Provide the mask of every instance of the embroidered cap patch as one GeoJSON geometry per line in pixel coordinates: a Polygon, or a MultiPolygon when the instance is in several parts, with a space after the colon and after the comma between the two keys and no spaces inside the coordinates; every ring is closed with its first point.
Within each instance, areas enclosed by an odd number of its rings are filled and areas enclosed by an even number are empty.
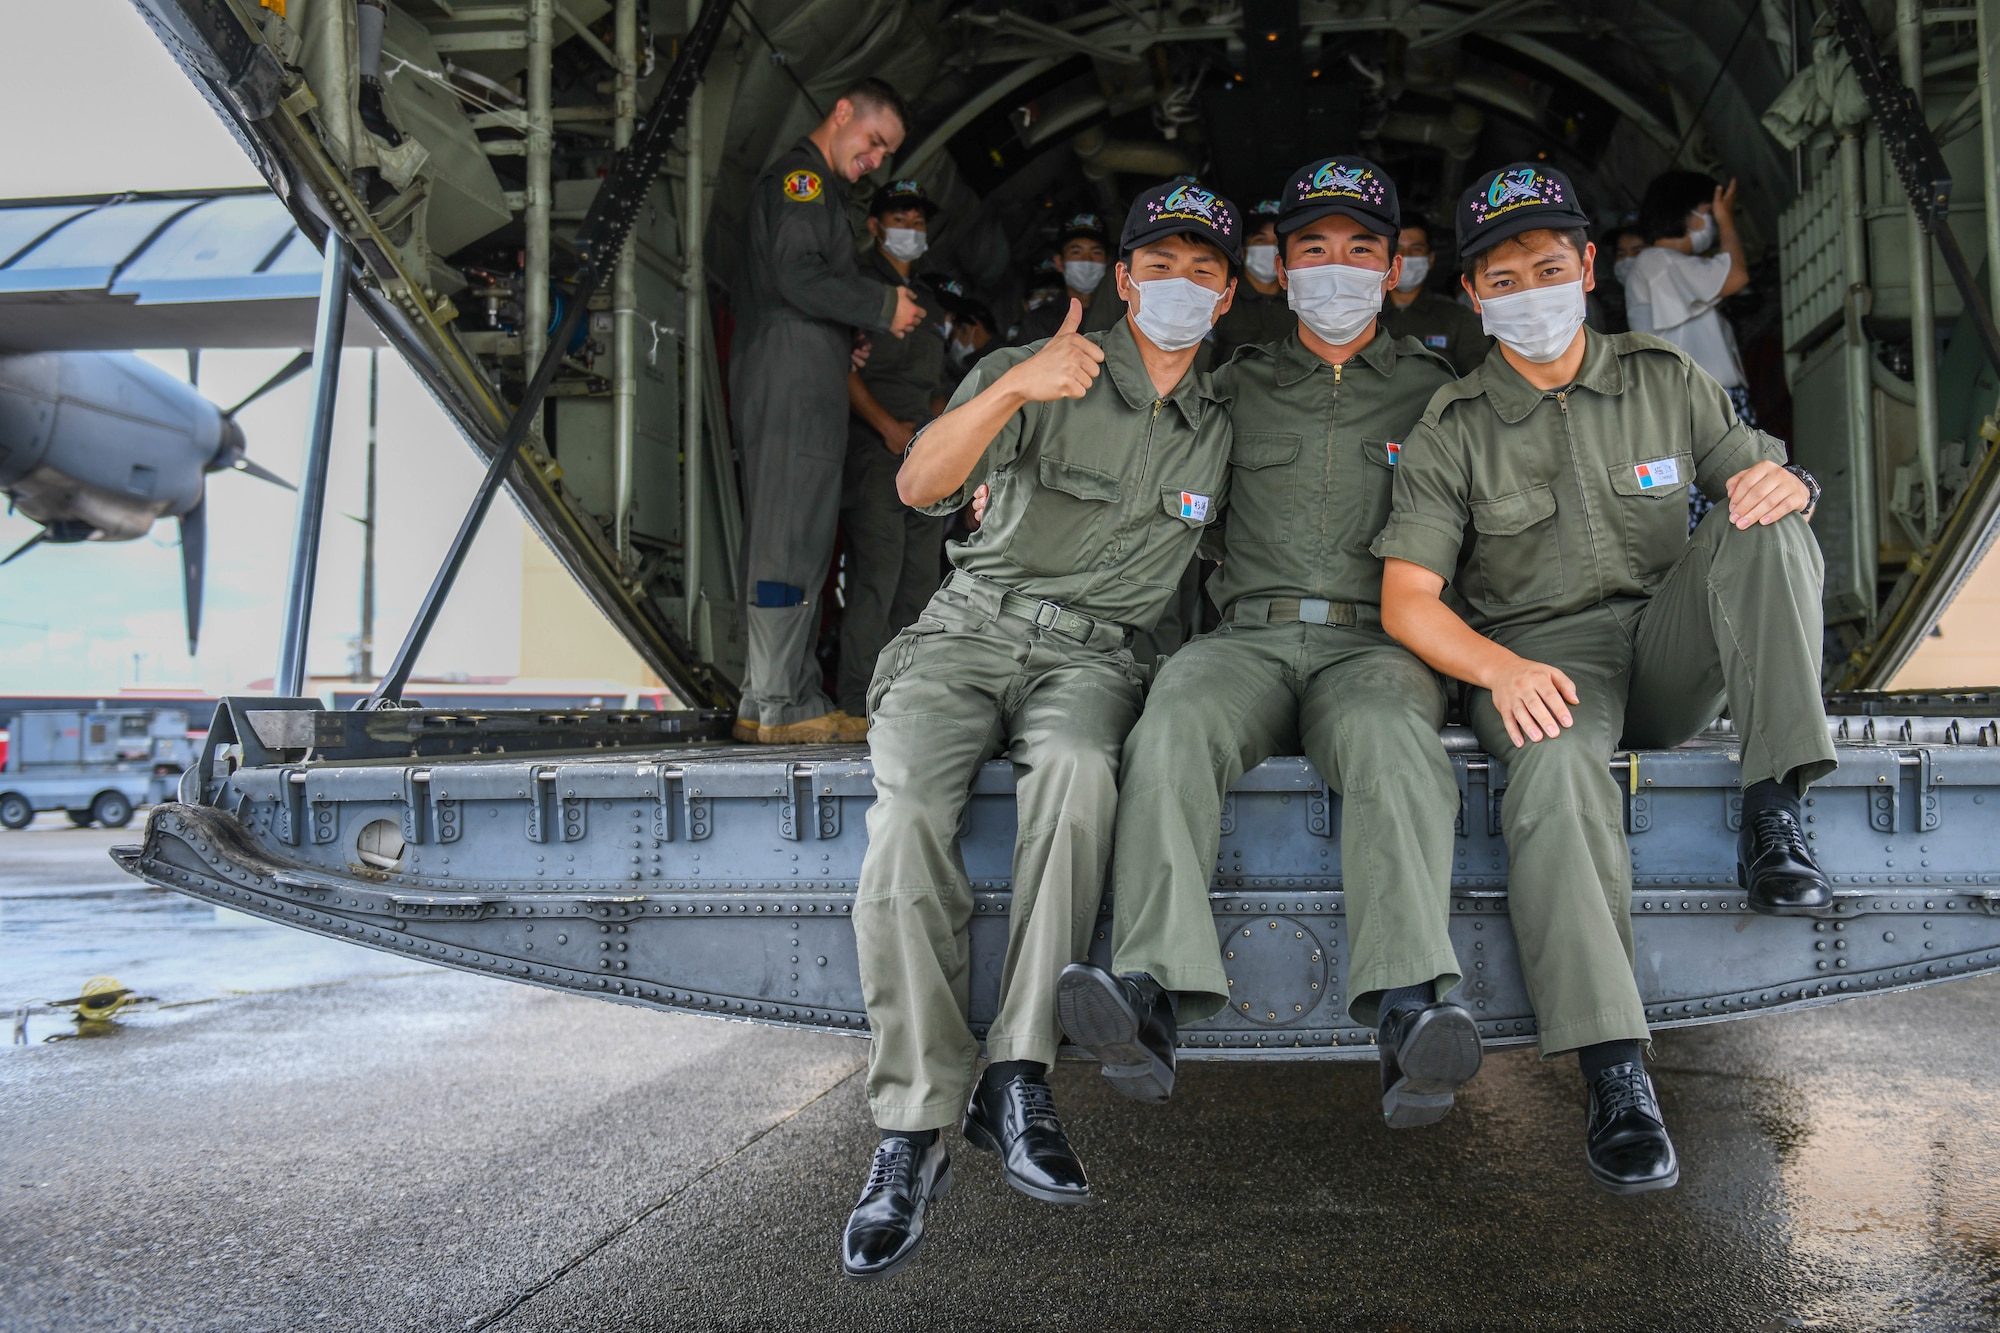
{"type": "Polygon", "coordinates": [[[1211,504],[1211,497],[1183,491],[1180,497],[1180,517],[1200,522],[1207,522],[1211,504]]]}
{"type": "Polygon", "coordinates": [[[818,198],[822,189],[822,181],[818,174],[809,170],[799,170],[787,174],[782,181],[782,189],[787,197],[796,202],[810,202],[818,198]]]}
{"type": "Polygon", "coordinates": [[[1665,458],[1635,465],[1634,471],[1639,485],[1642,489],[1676,485],[1680,480],[1678,472],[1678,460],[1673,458],[1665,458]]]}

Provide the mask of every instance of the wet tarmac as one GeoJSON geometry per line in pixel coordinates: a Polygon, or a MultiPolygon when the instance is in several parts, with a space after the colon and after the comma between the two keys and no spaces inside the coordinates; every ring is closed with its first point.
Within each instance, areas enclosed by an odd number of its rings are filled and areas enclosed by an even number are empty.
{"type": "Polygon", "coordinates": [[[30,1019],[31,1042],[0,1057],[0,1329],[13,1330],[240,1329],[1225,1329],[1981,1330],[2000,1324],[2000,979],[1982,979],[1662,1037],[1654,1065],[1685,1165],[1680,1189],[1628,1201],[1599,1194],[1583,1175],[1576,1073],[1519,1052],[1494,1055],[1444,1124],[1394,1136],[1380,1126],[1370,1068],[1193,1064],[1168,1108],[1121,1101],[1086,1067],[1059,1069],[1057,1095],[1101,1196],[1090,1208],[1052,1209],[1005,1189],[990,1158],[966,1151],[918,1263],[893,1281],[863,1288],[837,1277],[835,1238],[870,1156],[858,1041],[645,1012],[432,969],[283,930],[217,920],[212,909],[123,883],[102,852],[127,833],[40,831],[0,836],[0,1000],[12,1005],[105,972],[175,1008],[144,1007],[99,1040],[42,1042],[70,1026],[58,1015],[30,1019]]]}

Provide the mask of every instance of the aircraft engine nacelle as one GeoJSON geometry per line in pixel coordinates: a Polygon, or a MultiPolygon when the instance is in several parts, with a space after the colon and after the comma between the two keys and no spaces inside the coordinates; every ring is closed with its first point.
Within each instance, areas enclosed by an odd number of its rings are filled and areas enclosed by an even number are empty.
{"type": "Polygon", "coordinates": [[[22,514],[43,524],[60,539],[132,540],[147,533],[159,518],[186,514],[202,502],[204,473],[242,457],[241,429],[192,387],[131,354],[87,352],[0,356],[0,487],[22,514]]]}

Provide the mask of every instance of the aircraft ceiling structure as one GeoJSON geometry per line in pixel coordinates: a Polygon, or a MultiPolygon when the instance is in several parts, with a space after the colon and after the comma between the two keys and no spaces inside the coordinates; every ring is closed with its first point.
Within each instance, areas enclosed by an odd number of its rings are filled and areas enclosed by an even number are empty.
{"type": "MultiPolygon", "coordinates": [[[[945,207],[927,258],[1005,309],[1064,212],[1086,206],[1115,214],[1139,187],[1185,171],[1252,202],[1308,157],[1351,150],[1375,156],[1449,240],[1451,204],[1474,171],[1512,159],[1541,159],[1566,169],[1601,225],[1629,216],[1650,178],[1672,165],[1739,179],[1755,297],[1734,313],[1746,350],[1765,347],[1778,394],[1837,338],[1864,347],[1845,383],[1882,400],[1880,447],[1832,421],[1854,478],[1814,456],[1851,518],[1820,525],[1850,577],[1836,605],[1835,678],[1877,684],[1929,626],[1909,607],[1939,608],[1992,527],[1962,517],[1982,486],[2000,496],[1978,423],[1994,405],[1977,360],[1937,383],[1946,404],[1905,450],[1906,364],[1925,361],[1913,326],[1945,333],[1958,307],[1892,299],[1904,204],[1872,128],[1849,212],[1867,218],[1867,259],[1883,271],[1882,301],[1848,322],[1798,324],[1789,308],[1831,261],[1798,210],[1829,195],[1850,124],[1805,124],[1796,144],[1777,139],[1762,119],[1802,71],[1836,78],[1841,57],[1817,0],[1121,0],[1101,5],[1044,0],[739,0],[615,279],[594,301],[509,480],[515,499],[599,606],[690,703],[730,705],[743,658],[735,570],[741,527],[726,406],[729,309],[742,267],[740,220],[753,179],[859,75],[883,76],[911,97],[915,125],[881,178],[915,175],[945,207]],[[1905,453],[1930,469],[1929,480],[1901,476],[1905,453]],[[1872,549],[1876,530],[1910,538],[1872,549]]],[[[207,92],[309,238],[337,226],[361,256],[355,296],[483,453],[491,454],[563,304],[574,229],[688,31],[699,0],[399,0],[389,13],[380,71],[390,135],[363,125],[353,0],[134,0],[193,79],[207,92]]],[[[1886,48],[1914,40],[1924,97],[1961,156],[1973,149],[1987,58],[1976,21],[1996,0],[1945,10],[1873,0],[1866,10],[1886,48]]],[[[1983,198],[1990,149],[1963,170],[1958,198],[1983,198]]],[[[1959,226],[1975,266],[1986,252],[1976,219],[1959,226]]]]}

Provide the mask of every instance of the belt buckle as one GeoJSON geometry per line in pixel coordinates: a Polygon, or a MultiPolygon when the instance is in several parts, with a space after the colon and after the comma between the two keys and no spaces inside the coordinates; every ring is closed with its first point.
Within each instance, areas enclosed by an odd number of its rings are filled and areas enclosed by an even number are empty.
{"type": "Polygon", "coordinates": [[[1299,605],[1298,618],[1301,622],[1325,626],[1330,623],[1331,604],[1328,598],[1301,598],[1299,605]]]}
{"type": "Polygon", "coordinates": [[[1055,630],[1063,609],[1059,604],[1046,600],[1041,600],[1030,620],[1036,627],[1046,630],[1055,630]]]}

